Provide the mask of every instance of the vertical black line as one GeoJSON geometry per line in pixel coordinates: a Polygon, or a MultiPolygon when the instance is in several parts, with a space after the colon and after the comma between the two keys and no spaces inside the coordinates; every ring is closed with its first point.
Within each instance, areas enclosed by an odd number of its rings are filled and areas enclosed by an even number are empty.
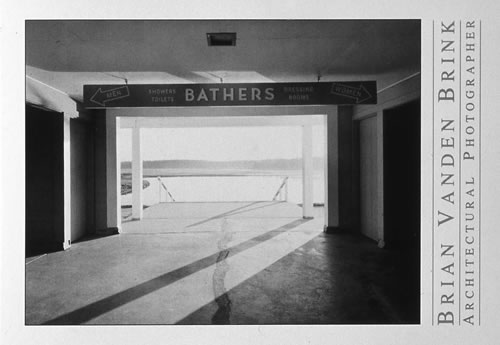
{"type": "Polygon", "coordinates": [[[459,247],[458,264],[459,269],[458,272],[458,309],[458,325],[462,324],[461,323],[461,290],[462,254],[461,248],[462,240],[462,233],[461,235],[462,227],[462,194],[461,190],[462,184],[462,158],[461,160],[462,154],[462,68],[462,24],[459,20],[459,109],[458,113],[459,119],[458,123],[459,129],[459,147],[458,172],[459,176],[458,195],[459,202],[458,211],[459,221],[458,219],[459,228],[458,230],[459,234],[459,238],[458,249],[459,247]]]}
{"type": "Polygon", "coordinates": [[[481,63],[482,57],[482,32],[481,28],[482,28],[481,21],[479,21],[479,153],[479,195],[478,199],[479,207],[479,212],[478,225],[479,233],[478,237],[479,261],[478,269],[479,271],[478,276],[479,284],[478,293],[479,291],[478,304],[478,325],[481,326],[481,286],[482,288],[481,279],[481,235],[482,231],[481,224],[481,199],[482,195],[481,190],[481,138],[482,132],[481,123],[482,111],[481,94],[482,72],[482,67],[481,63]]]}
{"type": "MultiPolygon", "coordinates": [[[[26,71],[26,59],[27,43],[26,34],[27,30],[26,28],[27,24],[27,20],[24,20],[24,65],[25,63],[24,70],[24,98],[25,102],[24,107],[24,136],[25,134],[24,143],[25,154],[24,158],[25,164],[24,170],[25,176],[25,200],[26,198],[26,156],[27,152],[26,151],[26,103],[27,95],[26,88],[27,90],[26,71]]],[[[24,265],[24,321],[24,325],[26,325],[26,317],[27,313],[26,300],[26,282],[27,278],[26,265],[24,265]]],[[[26,234],[26,211],[25,216],[24,223],[25,227],[24,236],[24,258],[26,258],[26,241],[27,243],[26,234]]],[[[24,206],[26,209],[26,200],[24,206]]]]}
{"type": "Polygon", "coordinates": [[[434,280],[435,276],[434,265],[434,236],[435,232],[434,225],[434,207],[435,191],[434,193],[435,185],[435,168],[434,166],[435,156],[435,94],[435,36],[434,19],[432,22],[432,227],[431,225],[432,233],[432,280],[432,325],[434,325],[434,293],[435,295],[434,286],[434,280]]]}

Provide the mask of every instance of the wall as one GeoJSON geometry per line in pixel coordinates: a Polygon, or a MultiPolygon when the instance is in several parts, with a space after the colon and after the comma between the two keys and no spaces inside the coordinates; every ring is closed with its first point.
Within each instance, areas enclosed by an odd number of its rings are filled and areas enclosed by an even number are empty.
{"type": "Polygon", "coordinates": [[[378,173],[377,168],[377,120],[375,116],[359,121],[360,145],[360,177],[359,181],[360,187],[360,230],[362,234],[376,241],[379,240],[377,224],[377,177],[378,173]]]}
{"type": "Polygon", "coordinates": [[[109,180],[116,181],[113,177],[114,172],[110,170],[109,163],[110,157],[108,153],[110,144],[114,147],[114,137],[109,138],[109,123],[115,120],[106,115],[106,110],[88,110],[78,107],[79,117],[71,120],[71,145],[72,177],[71,181],[72,189],[71,196],[72,232],[71,237],[73,242],[87,234],[94,234],[105,235],[117,233],[117,224],[109,222],[110,214],[110,203],[109,180]]]}
{"type": "Polygon", "coordinates": [[[94,147],[93,160],[93,177],[95,211],[94,214],[95,224],[92,230],[99,235],[106,235],[118,233],[121,225],[121,208],[119,204],[120,200],[119,196],[121,188],[120,185],[117,146],[117,128],[116,116],[108,114],[106,110],[87,110],[79,107],[80,118],[87,118],[93,120],[93,143],[94,147]]]}
{"type": "Polygon", "coordinates": [[[63,144],[63,114],[44,110],[27,105],[26,110],[25,145],[26,159],[26,254],[31,255],[61,249],[64,241],[64,199],[63,144]]]}
{"type": "Polygon", "coordinates": [[[327,192],[325,195],[325,200],[328,207],[325,213],[327,217],[324,232],[333,232],[339,230],[339,211],[338,207],[339,201],[339,192],[338,157],[339,154],[338,149],[338,120],[337,111],[336,111],[327,115],[326,136],[327,147],[326,158],[327,182],[326,180],[327,192]]]}
{"type": "Polygon", "coordinates": [[[95,172],[94,163],[94,125],[93,121],[81,119],[72,119],[70,124],[71,150],[71,242],[76,241],[87,234],[95,233],[95,186],[94,176],[95,172]]]}
{"type": "MultiPolygon", "coordinates": [[[[35,106],[27,106],[26,123],[27,153],[26,182],[27,188],[26,246],[30,248],[40,247],[58,250],[70,248],[71,242],[79,239],[86,234],[99,233],[108,235],[110,228],[114,234],[118,231],[120,215],[117,206],[117,195],[110,193],[110,184],[113,190],[120,191],[116,167],[110,167],[110,162],[116,161],[115,157],[107,153],[116,149],[116,136],[115,117],[106,115],[106,111],[99,110],[89,111],[83,109],[65,93],[27,77],[26,99],[35,106]],[[55,112],[38,110],[49,108],[61,111],[57,117],[51,116],[55,112]]],[[[39,248],[38,251],[46,252],[48,250],[39,248]]]]}
{"type": "Polygon", "coordinates": [[[339,208],[339,228],[343,230],[352,231],[355,226],[354,210],[353,175],[353,131],[352,110],[352,106],[338,106],[338,137],[337,141],[338,149],[338,164],[339,208]]]}
{"type": "Polygon", "coordinates": [[[95,178],[94,182],[95,184],[95,228],[96,232],[104,232],[107,228],[107,192],[106,169],[106,116],[105,111],[101,110],[88,111],[95,120],[95,148],[94,174],[95,178]]]}
{"type": "MultiPolygon", "coordinates": [[[[364,198],[370,198],[369,201],[363,199],[363,192],[359,191],[360,199],[355,206],[361,209],[360,205],[364,203],[371,205],[375,213],[370,215],[371,219],[362,219],[363,215],[360,215],[360,220],[366,223],[370,223],[374,229],[369,230],[371,238],[379,242],[381,246],[385,245],[384,216],[384,152],[383,148],[384,142],[384,111],[412,101],[420,99],[421,91],[420,73],[407,78],[402,78],[400,82],[394,84],[378,92],[378,101],[376,105],[362,105],[353,107],[353,120],[358,122],[355,127],[359,127],[359,121],[373,116],[376,122],[375,129],[375,140],[371,142],[376,148],[372,154],[376,156],[371,158],[369,162],[365,160],[369,158],[360,158],[359,153],[353,152],[359,156],[356,159],[360,162],[359,167],[359,175],[363,176],[363,165],[368,166],[370,162],[375,164],[374,170],[377,178],[372,182],[374,190],[369,195],[365,195],[364,198]]],[[[365,135],[360,131],[358,139],[360,143],[368,139],[364,137],[365,135]]],[[[356,170],[353,175],[357,175],[356,170]]],[[[355,164],[354,168],[357,169],[355,164]]]]}

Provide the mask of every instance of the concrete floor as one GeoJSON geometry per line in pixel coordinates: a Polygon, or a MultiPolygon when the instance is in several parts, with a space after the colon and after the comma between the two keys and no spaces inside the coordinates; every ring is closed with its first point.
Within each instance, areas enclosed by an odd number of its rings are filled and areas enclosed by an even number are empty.
{"type": "Polygon", "coordinates": [[[145,220],[123,223],[123,234],[100,238],[90,238],[72,245],[70,250],[27,260],[26,271],[26,324],[310,324],[419,323],[418,273],[410,274],[402,253],[380,249],[371,241],[360,236],[322,234],[323,222],[320,209],[314,220],[301,219],[301,207],[283,202],[263,203],[236,203],[155,205],[145,211],[145,220]]]}
{"type": "MultiPolygon", "coordinates": [[[[268,230],[283,224],[284,220],[302,218],[302,208],[294,204],[280,201],[257,201],[253,202],[187,202],[163,203],[144,208],[142,220],[132,220],[130,209],[123,209],[122,233],[157,233],[215,231],[220,231],[220,224],[219,220],[224,218],[238,220],[238,227],[232,230],[243,231],[268,230]]],[[[323,221],[323,207],[319,207],[314,210],[315,226],[323,221]]]]}

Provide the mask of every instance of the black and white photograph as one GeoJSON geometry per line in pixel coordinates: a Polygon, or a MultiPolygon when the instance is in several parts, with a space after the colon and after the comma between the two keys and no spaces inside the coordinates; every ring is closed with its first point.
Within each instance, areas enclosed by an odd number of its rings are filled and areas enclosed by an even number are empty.
{"type": "Polygon", "coordinates": [[[98,20],[26,21],[26,325],[227,324],[420,324],[420,84],[421,29],[420,20],[98,20]]]}
{"type": "Polygon", "coordinates": [[[346,345],[497,344],[500,337],[500,285],[498,207],[500,165],[498,84],[500,53],[500,3],[491,0],[345,1],[194,0],[100,1],[73,2],[25,0],[0,4],[0,344],[199,345],[346,345]]]}

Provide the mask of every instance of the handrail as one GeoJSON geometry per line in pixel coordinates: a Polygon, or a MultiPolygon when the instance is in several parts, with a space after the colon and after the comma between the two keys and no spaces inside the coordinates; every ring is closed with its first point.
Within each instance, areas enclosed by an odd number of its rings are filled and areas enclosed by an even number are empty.
{"type": "Polygon", "coordinates": [[[157,178],[159,182],[159,202],[161,202],[161,188],[163,187],[167,194],[167,200],[168,202],[168,197],[169,195],[172,201],[172,202],[176,202],[176,201],[172,195],[168,190],[166,186],[163,181],[162,181],[160,176],[157,177],[157,178]]]}
{"type": "MultiPolygon", "coordinates": [[[[284,200],[287,201],[288,197],[288,182],[289,176],[285,176],[282,182],[274,195],[272,199],[272,201],[276,201],[280,196],[280,200],[284,193],[284,200]]],[[[168,203],[168,198],[169,196],[172,202],[176,202],[175,198],[173,196],[170,192],[165,184],[162,180],[160,176],[157,177],[157,178],[159,182],[159,202],[161,202],[161,191],[162,187],[166,192],[167,196],[167,201],[168,203]]]]}
{"type": "Polygon", "coordinates": [[[272,200],[272,201],[276,201],[279,195],[280,197],[282,190],[286,185],[285,193],[286,192],[285,198],[285,202],[288,197],[287,189],[288,185],[287,183],[289,176],[285,176],[280,186],[274,196],[272,200]]]}

